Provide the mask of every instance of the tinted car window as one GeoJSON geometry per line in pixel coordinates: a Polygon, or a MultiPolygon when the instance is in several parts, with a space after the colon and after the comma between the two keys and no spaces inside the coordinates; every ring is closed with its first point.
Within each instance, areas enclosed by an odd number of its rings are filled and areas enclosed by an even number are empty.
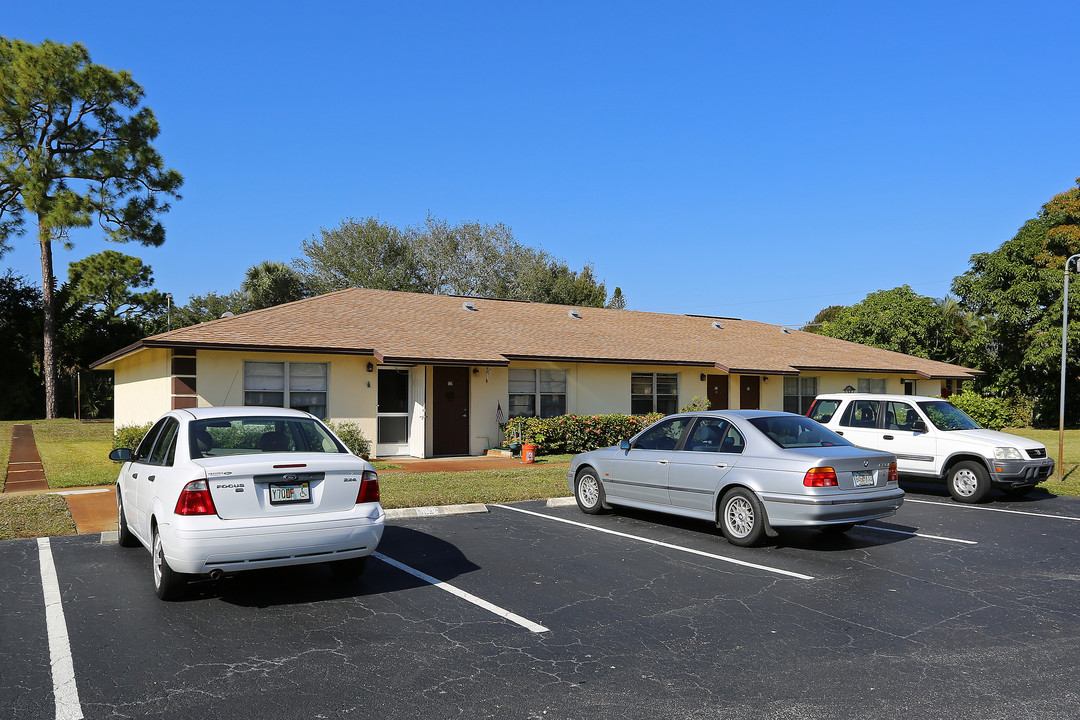
{"type": "Polygon", "coordinates": [[[851,405],[850,411],[846,412],[840,424],[856,427],[876,428],[878,424],[878,413],[879,401],[875,400],[856,400],[851,405]]]}
{"type": "Polygon", "coordinates": [[[192,458],[284,452],[318,452],[341,453],[347,452],[320,423],[310,418],[286,419],[278,417],[243,417],[239,418],[194,421],[189,426],[189,450],[192,458]]]}
{"type": "Polygon", "coordinates": [[[657,450],[674,450],[684,430],[692,418],[673,418],[653,426],[638,437],[634,444],[634,448],[657,450]]]}
{"type": "Polygon", "coordinates": [[[157,438],[150,456],[148,462],[154,465],[171,465],[179,426],[178,421],[173,418],[167,418],[166,423],[157,438]]]}
{"type": "Polygon", "coordinates": [[[728,424],[722,444],[720,452],[727,453],[742,453],[745,446],[745,441],[739,430],[733,425],[728,424]]]}
{"type": "Polygon", "coordinates": [[[902,402],[886,402],[885,423],[885,429],[896,430],[910,431],[914,422],[920,419],[916,410],[910,404],[902,402]]]}
{"type": "Polygon", "coordinates": [[[977,429],[981,427],[979,424],[962,411],[945,401],[934,401],[932,402],[919,402],[919,407],[923,410],[938,429],[944,431],[977,429]]]}
{"type": "Polygon", "coordinates": [[[852,444],[822,425],[808,418],[799,416],[774,416],[750,419],[751,424],[764,434],[777,445],[785,449],[842,446],[848,446],[852,444]]]}
{"type": "Polygon", "coordinates": [[[137,447],[133,457],[133,461],[146,461],[150,455],[154,442],[168,418],[162,418],[147,432],[137,447]]]}
{"type": "Polygon", "coordinates": [[[727,429],[727,424],[723,419],[708,417],[703,417],[698,420],[690,434],[684,446],[684,450],[694,452],[719,452],[727,429]]]}
{"type": "Polygon", "coordinates": [[[828,423],[832,418],[840,404],[840,400],[826,399],[816,401],[810,410],[809,417],[814,420],[821,423],[828,423]]]}

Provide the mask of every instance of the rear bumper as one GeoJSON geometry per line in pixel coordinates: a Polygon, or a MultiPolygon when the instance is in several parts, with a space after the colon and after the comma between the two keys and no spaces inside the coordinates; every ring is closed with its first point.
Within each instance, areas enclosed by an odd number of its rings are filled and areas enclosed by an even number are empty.
{"type": "Polygon", "coordinates": [[[898,488],[890,488],[856,495],[831,495],[809,496],[805,495],[761,494],[770,525],[775,527],[794,526],[810,526],[862,522],[892,516],[904,502],[904,492],[898,488]]]}
{"type": "Polygon", "coordinates": [[[334,517],[270,525],[256,524],[251,521],[226,521],[216,517],[172,518],[174,522],[159,525],[167,563],[177,573],[205,574],[217,569],[227,572],[334,561],[369,556],[376,548],[384,531],[385,515],[380,505],[359,505],[350,513],[335,513],[334,517]]]}

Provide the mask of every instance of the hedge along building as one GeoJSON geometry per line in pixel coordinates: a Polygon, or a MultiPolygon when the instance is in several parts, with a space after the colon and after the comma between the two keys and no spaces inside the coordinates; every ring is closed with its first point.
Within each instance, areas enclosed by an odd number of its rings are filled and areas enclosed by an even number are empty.
{"type": "Polygon", "coordinates": [[[95,362],[92,368],[114,372],[116,426],[143,424],[174,408],[238,405],[284,406],[305,409],[322,418],[357,422],[378,457],[481,454],[501,441],[498,418],[531,415],[674,412],[695,397],[707,398],[714,409],[773,409],[804,413],[815,394],[845,390],[936,395],[978,375],[979,371],[753,321],[364,289],[349,289],[151,336],[95,362]]]}

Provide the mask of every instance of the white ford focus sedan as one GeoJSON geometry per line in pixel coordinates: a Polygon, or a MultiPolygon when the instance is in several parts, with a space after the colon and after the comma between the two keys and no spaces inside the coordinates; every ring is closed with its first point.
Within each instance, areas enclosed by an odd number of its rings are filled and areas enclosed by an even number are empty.
{"type": "Polygon", "coordinates": [[[178,409],[164,415],[153,425],[134,452],[125,448],[111,451],[109,458],[123,463],[117,482],[119,544],[126,547],[144,546],[151,551],[154,586],[159,599],[179,598],[191,580],[204,576],[214,578],[244,570],[327,562],[342,579],[355,579],[381,539],[385,522],[376,472],[368,462],[350,453],[341,441],[313,415],[296,410],[257,407],[219,408],[178,409]]]}

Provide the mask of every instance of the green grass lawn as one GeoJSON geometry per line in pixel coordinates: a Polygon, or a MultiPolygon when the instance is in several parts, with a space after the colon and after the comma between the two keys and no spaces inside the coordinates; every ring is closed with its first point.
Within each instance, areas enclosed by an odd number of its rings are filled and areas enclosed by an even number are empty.
{"type": "Polygon", "coordinates": [[[5,487],[8,463],[10,455],[10,446],[13,422],[0,422],[0,492],[5,487]]]}
{"type": "Polygon", "coordinates": [[[379,477],[382,504],[386,508],[399,508],[476,503],[509,502],[542,499],[570,495],[566,483],[566,467],[539,464],[531,468],[429,473],[380,472],[379,477]]]}
{"type": "Polygon", "coordinates": [[[50,487],[59,488],[115,484],[120,465],[108,460],[108,453],[112,450],[113,427],[112,422],[96,423],[84,423],[74,420],[63,419],[50,421],[40,420],[31,422],[38,450],[50,487]]]}
{"type": "Polygon", "coordinates": [[[62,497],[53,495],[27,495],[25,496],[0,497],[0,540],[60,536],[76,534],[76,528],[66,502],[62,497]]]}

